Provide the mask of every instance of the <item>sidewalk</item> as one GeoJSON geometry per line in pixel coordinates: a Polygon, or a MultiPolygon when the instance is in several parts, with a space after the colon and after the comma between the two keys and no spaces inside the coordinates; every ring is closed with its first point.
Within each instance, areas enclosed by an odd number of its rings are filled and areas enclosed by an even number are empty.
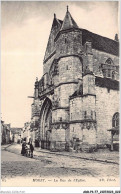
{"type": "MultiPolygon", "coordinates": [[[[96,152],[90,153],[81,153],[65,152],[54,152],[47,150],[39,148],[34,148],[34,158],[42,157],[43,156],[47,157],[48,155],[52,155],[70,157],[80,159],[96,161],[100,162],[111,163],[118,164],[119,166],[119,152],[114,151],[112,152],[106,149],[107,150],[101,150],[101,149],[96,152]]],[[[21,152],[21,144],[13,144],[6,146],[5,150],[18,154],[22,153],[21,152]]]]}
{"type": "Polygon", "coordinates": [[[119,164],[120,161],[118,160],[120,160],[119,155],[120,153],[118,151],[114,151],[112,152],[106,149],[101,149],[96,152],[91,153],[87,153],[81,152],[83,153],[66,152],[67,151],[63,152],[54,152],[44,149],[39,148],[35,148],[36,153],[37,152],[46,153],[57,155],[61,155],[71,157],[83,159],[87,160],[91,160],[96,161],[110,163],[119,164]]]}

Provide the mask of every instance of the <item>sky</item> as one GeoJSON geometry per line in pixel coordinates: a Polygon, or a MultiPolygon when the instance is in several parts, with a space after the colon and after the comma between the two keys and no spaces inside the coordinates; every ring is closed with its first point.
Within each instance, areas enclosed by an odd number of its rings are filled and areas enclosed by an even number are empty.
{"type": "Polygon", "coordinates": [[[66,6],[69,5],[69,10],[72,16],[80,28],[86,29],[90,31],[109,38],[114,39],[116,33],[120,34],[119,33],[118,28],[119,21],[118,20],[118,2],[114,1],[101,2],[93,1],[68,1],[49,1],[51,2],[43,1],[5,1],[1,3],[1,106],[2,120],[6,123],[11,123],[11,127],[23,127],[25,122],[29,122],[31,119],[31,106],[33,99],[27,96],[33,96],[34,90],[34,84],[36,77],[41,78],[43,71],[43,61],[49,35],[53,19],[55,12],[57,18],[63,20],[66,12],[66,6]]]}

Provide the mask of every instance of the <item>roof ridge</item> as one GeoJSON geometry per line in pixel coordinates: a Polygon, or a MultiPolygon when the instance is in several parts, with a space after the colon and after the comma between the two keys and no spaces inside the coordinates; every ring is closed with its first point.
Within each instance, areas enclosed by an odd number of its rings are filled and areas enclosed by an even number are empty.
{"type": "Polygon", "coordinates": [[[108,39],[119,43],[119,42],[115,40],[105,36],[103,36],[93,32],[83,28],[78,28],[81,29],[83,31],[84,30],[95,35],[108,39]]]}

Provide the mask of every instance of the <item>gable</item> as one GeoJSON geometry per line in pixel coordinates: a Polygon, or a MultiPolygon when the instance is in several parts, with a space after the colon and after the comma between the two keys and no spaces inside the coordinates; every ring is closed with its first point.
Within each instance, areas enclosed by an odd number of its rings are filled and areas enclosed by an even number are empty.
{"type": "Polygon", "coordinates": [[[55,37],[59,31],[61,27],[62,21],[57,19],[55,15],[55,17],[53,21],[52,26],[49,37],[46,50],[44,58],[44,62],[51,54],[52,56],[52,54],[55,50],[55,45],[54,41],[55,37]]]}

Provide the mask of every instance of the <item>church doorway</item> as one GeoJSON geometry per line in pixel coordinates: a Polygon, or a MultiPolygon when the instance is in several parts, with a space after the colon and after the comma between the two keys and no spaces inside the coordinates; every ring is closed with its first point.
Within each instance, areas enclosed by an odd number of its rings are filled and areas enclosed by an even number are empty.
{"type": "Polygon", "coordinates": [[[50,145],[51,131],[52,115],[52,103],[50,99],[48,98],[46,98],[41,109],[40,118],[40,136],[41,144],[41,148],[46,149],[50,149],[50,145]]]}

